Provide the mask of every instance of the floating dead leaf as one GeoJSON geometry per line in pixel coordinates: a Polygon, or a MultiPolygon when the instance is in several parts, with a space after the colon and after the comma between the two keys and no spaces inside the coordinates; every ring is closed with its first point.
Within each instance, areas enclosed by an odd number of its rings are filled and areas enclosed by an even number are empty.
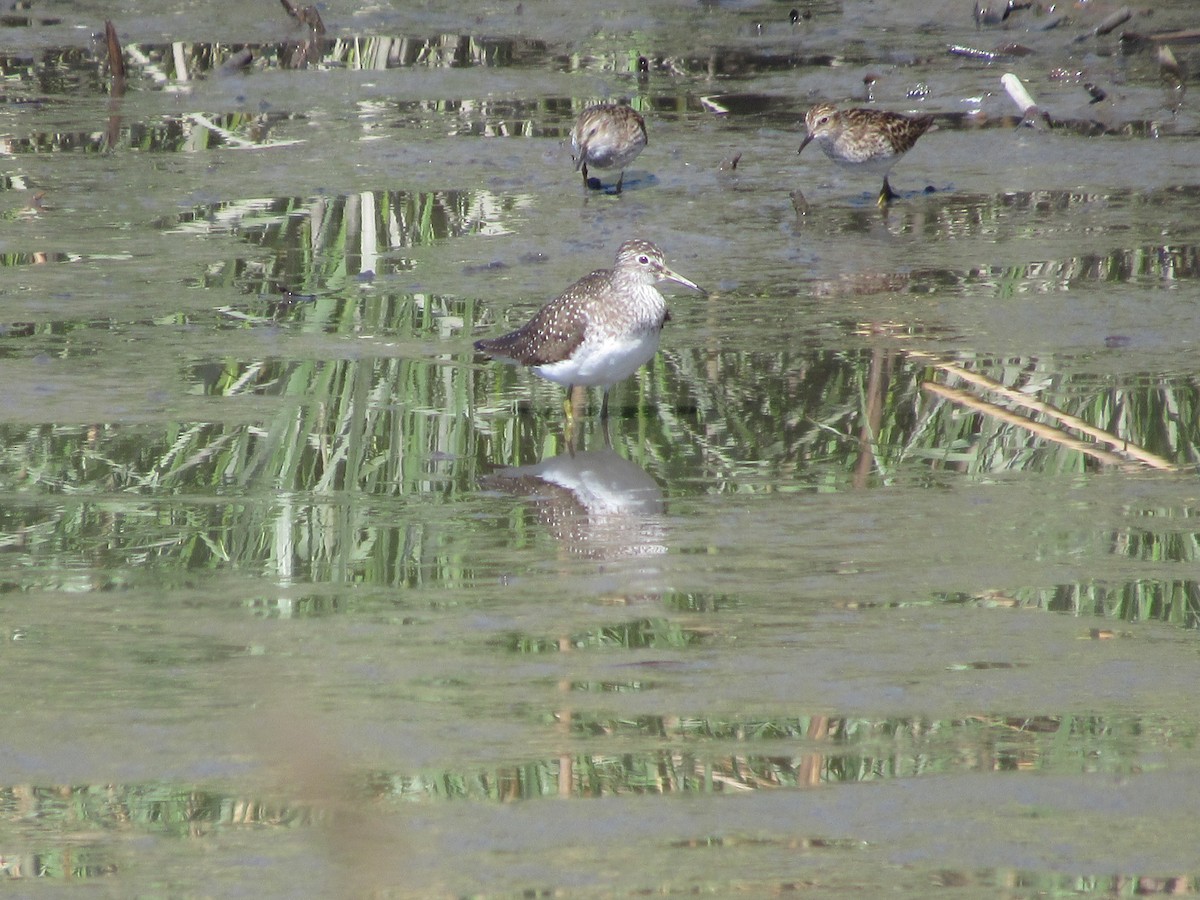
{"type": "Polygon", "coordinates": [[[1132,13],[1129,7],[1123,7],[1108,16],[1095,28],[1093,33],[1097,36],[1103,36],[1108,34],[1120,25],[1127,21],[1132,17],[1132,13]]]}
{"type": "Polygon", "coordinates": [[[1195,43],[1200,41],[1200,28],[1188,28],[1173,31],[1144,34],[1133,32],[1127,30],[1122,33],[1121,38],[1123,44],[1135,46],[1147,42],[1163,43],[1167,42],[1182,43],[1195,43]]]}
{"type": "Polygon", "coordinates": [[[976,595],[976,599],[990,607],[1003,608],[1014,608],[1020,605],[1016,598],[998,592],[990,591],[986,591],[976,595]]]}
{"type": "Polygon", "coordinates": [[[1170,77],[1180,81],[1183,77],[1183,71],[1176,58],[1170,45],[1164,44],[1158,48],[1156,55],[1161,74],[1165,77],[1170,77]]]}
{"type": "Polygon", "coordinates": [[[126,72],[121,45],[115,27],[111,21],[105,20],[105,34],[109,68],[111,76],[114,80],[125,80],[126,72]]]}
{"type": "Polygon", "coordinates": [[[993,0],[982,4],[977,0],[974,7],[974,17],[977,27],[990,26],[1000,24],[1008,19],[1013,12],[1031,8],[1033,2],[1021,2],[1021,0],[993,0]]]}
{"type": "Polygon", "coordinates": [[[242,48],[229,56],[218,68],[218,74],[223,75],[231,74],[250,66],[253,61],[253,51],[249,48],[242,48]]]}
{"type": "Polygon", "coordinates": [[[1156,50],[1156,56],[1159,67],[1160,78],[1171,92],[1175,95],[1176,102],[1181,102],[1186,89],[1188,73],[1185,67],[1178,62],[1170,46],[1164,43],[1156,50]]]}
{"type": "MultiPolygon", "coordinates": [[[[299,9],[289,0],[281,0],[281,4],[288,15],[301,25],[307,25],[314,35],[324,35],[326,30],[319,12],[315,5],[309,5],[299,9]]],[[[301,68],[299,64],[293,68],[301,68]]]]}

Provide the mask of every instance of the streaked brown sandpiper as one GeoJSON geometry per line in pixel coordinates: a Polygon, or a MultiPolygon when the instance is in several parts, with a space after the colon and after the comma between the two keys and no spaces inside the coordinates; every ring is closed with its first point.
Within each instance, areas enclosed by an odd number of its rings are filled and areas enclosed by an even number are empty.
{"type": "Polygon", "coordinates": [[[882,175],[883,183],[878,199],[879,206],[884,206],[897,196],[890,186],[887,176],[891,169],[933,125],[934,119],[928,115],[912,116],[881,110],[862,108],[839,110],[832,104],[823,103],[813,106],[805,116],[807,134],[800,146],[798,154],[811,142],[815,141],[829,158],[840,165],[882,175]]]}
{"type": "Polygon", "coordinates": [[[590,166],[599,169],[617,168],[621,170],[615,188],[616,194],[622,191],[624,170],[644,149],[648,142],[644,118],[631,107],[623,104],[605,103],[586,108],[579,115],[571,131],[572,156],[577,171],[581,171],[585,188],[590,186],[588,171],[590,166]]]}

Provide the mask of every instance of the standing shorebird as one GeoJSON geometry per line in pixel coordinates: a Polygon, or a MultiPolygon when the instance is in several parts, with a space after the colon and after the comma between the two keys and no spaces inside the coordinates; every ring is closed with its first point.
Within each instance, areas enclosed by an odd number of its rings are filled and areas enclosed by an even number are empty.
{"type": "Polygon", "coordinates": [[[883,175],[883,183],[877,203],[882,207],[897,196],[888,183],[888,172],[933,125],[934,118],[928,115],[912,116],[881,110],[856,108],[839,111],[834,105],[822,103],[812,107],[806,114],[807,135],[800,146],[798,154],[811,142],[815,141],[829,158],[841,165],[883,175]]]}
{"type": "Polygon", "coordinates": [[[615,192],[621,193],[624,169],[640,154],[648,143],[644,119],[637,111],[626,105],[609,103],[588,107],[580,113],[571,131],[572,155],[577,172],[581,169],[585,188],[589,186],[588,165],[598,169],[618,168],[622,171],[616,183],[615,192]]]}
{"type": "Polygon", "coordinates": [[[672,281],[704,293],[696,284],[667,267],[661,250],[648,240],[632,239],[620,245],[613,268],[596,270],[570,286],[562,294],[542,307],[524,327],[500,337],[480,340],[474,343],[475,349],[498,360],[532,367],[537,375],[567,387],[566,412],[568,421],[572,420],[571,389],[574,385],[599,386],[604,389],[601,418],[607,420],[609,388],[629,376],[655,355],[663,325],[670,318],[664,298],[654,286],[660,281],[672,281]]]}

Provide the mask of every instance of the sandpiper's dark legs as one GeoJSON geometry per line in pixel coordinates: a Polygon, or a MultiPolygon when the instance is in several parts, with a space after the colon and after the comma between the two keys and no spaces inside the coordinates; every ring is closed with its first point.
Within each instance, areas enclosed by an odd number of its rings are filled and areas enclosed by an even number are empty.
{"type": "Polygon", "coordinates": [[[609,401],[609,389],[605,388],[603,392],[603,397],[600,417],[602,421],[607,422],[609,413],[609,409],[608,405],[609,401]]]}
{"type": "MultiPolygon", "coordinates": [[[[583,163],[581,170],[583,177],[583,181],[585,189],[593,189],[593,185],[590,183],[587,166],[583,163]]],[[[624,171],[622,169],[617,181],[614,189],[614,193],[619,194],[622,192],[624,171]]],[[[597,179],[596,189],[602,188],[601,182],[597,179]]]]}
{"type": "MultiPolygon", "coordinates": [[[[638,156],[647,144],[645,123],[641,115],[629,106],[616,103],[602,103],[584,109],[577,118],[571,131],[572,158],[578,169],[584,172],[585,182],[589,181],[587,174],[588,162],[597,168],[622,170],[638,156]]],[[[620,194],[624,180],[619,177],[613,190],[607,192],[620,194]]],[[[598,178],[588,185],[593,190],[603,189],[598,178]]]]}

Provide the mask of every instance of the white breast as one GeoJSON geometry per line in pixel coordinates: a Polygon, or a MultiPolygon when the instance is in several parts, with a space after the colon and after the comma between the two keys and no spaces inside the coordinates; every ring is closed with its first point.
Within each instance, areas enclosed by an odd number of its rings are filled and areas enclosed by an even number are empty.
{"type": "Polygon", "coordinates": [[[659,346],[660,329],[648,329],[628,336],[616,337],[586,338],[569,360],[533,367],[538,375],[561,385],[609,386],[628,377],[653,357],[659,346]]]}

